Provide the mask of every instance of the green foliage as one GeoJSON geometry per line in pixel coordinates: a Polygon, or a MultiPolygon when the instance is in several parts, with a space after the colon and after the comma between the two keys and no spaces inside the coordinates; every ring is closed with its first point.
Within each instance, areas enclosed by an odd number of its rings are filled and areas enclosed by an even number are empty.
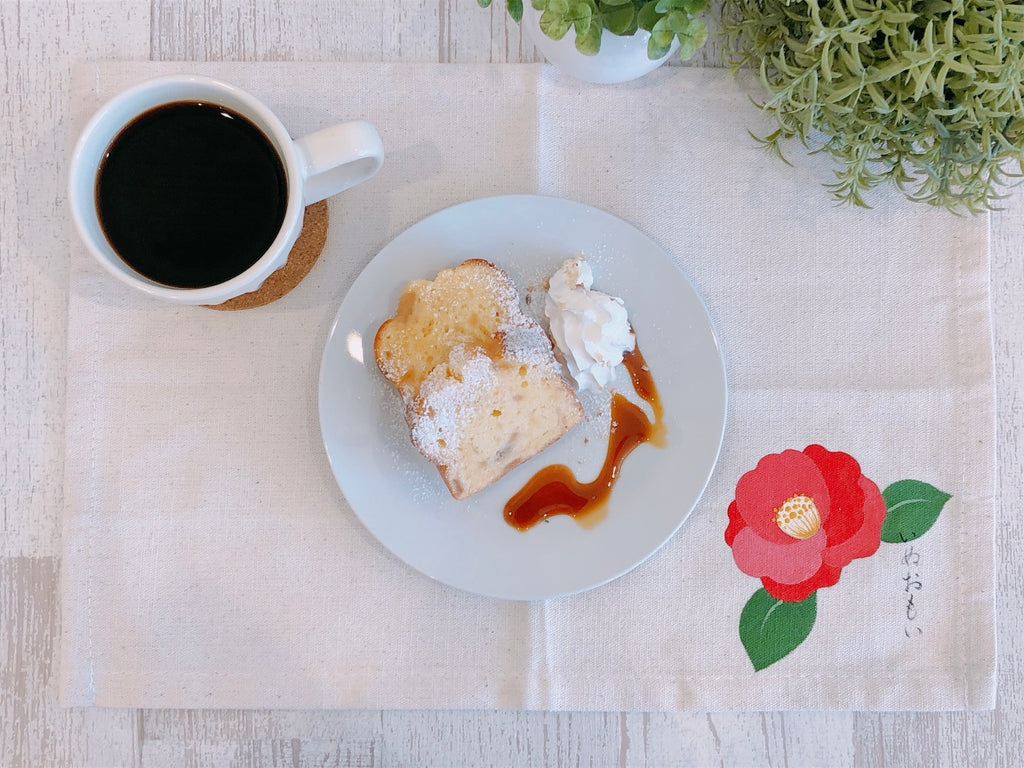
{"type": "Polygon", "coordinates": [[[741,612],[739,631],[741,641],[755,670],[759,671],[773,664],[790,653],[806,639],[812,629],[816,619],[816,591],[802,602],[785,602],[772,597],[763,587],[754,593],[741,612]]]}
{"type": "Polygon", "coordinates": [[[726,51],[734,67],[750,66],[757,70],[769,96],[763,107],[777,121],[777,130],[761,140],[780,155],[780,141],[794,137],[832,157],[838,167],[831,191],[839,201],[865,206],[864,193],[880,184],[895,183],[910,198],[959,212],[975,212],[989,208],[1002,194],[1000,188],[1019,175],[1009,164],[1024,174],[1024,1],[1010,0],[723,0],[721,24],[726,51]]]}
{"type": "Polygon", "coordinates": [[[883,498],[886,504],[887,512],[881,532],[881,540],[890,543],[901,543],[913,540],[927,532],[935,522],[945,504],[952,496],[925,482],[909,479],[896,482],[886,488],[883,492],[883,498]]]}
{"type": "MultiPolygon", "coordinates": [[[[706,24],[701,17],[708,5],[708,0],[531,0],[533,8],[541,12],[540,25],[544,35],[556,40],[562,39],[570,29],[574,30],[576,47],[582,54],[593,55],[599,52],[603,29],[619,36],[631,36],[641,29],[651,33],[648,49],[648,58],[657,59],[667,54],[674,40],[679,40],[681,60],[689,60],[704,45],[708,34],[706,24]]],[[[522,19],[522,0],[507,0],[508,13],[517,21],[522,19]]],[[[492,0],[477,0],[480,7],[488,7],[492,0]]]]}

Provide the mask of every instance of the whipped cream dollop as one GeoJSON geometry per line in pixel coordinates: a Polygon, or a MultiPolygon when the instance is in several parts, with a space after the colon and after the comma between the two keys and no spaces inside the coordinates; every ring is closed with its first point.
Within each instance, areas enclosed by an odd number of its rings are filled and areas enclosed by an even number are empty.
{"type": "Polygon", "coordinates": [[[548,318],[552,337],[580,391],[604,389],[615,376],[615,369],[622,362],[624,353],[635,349],[635,337],[630,327],[627,313],[622,299],[591,289],[593,282],[592,271],[584,256],[567,259],[550,279],[545,304],[545,313],[548,318]]]}

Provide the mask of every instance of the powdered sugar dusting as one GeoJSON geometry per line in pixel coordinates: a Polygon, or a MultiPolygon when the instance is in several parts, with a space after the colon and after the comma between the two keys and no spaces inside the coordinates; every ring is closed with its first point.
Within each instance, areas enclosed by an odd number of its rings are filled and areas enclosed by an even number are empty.
{"type": "Polygon", "coordinates": [[[496,379],[494,362],[479,348],[463,344],[452,348],[448,365],[435,368],[422,384],[411,430],[413,440],[424,455],[433,462],[444,465],[455,461],[458,454],[458,436],[461,430],[461,422],[469,410],[467,406],[476,400],[485,389],[494,386],[496,379]]]}
{"type": "Polygon", "coordinates": [[[503,330],[504,335],[503,350],[505,356],[512,361],[541,369],[554,374],[559,373],[559,367],[553,353],[551,342],[541,326],[524,317],[522,324],[506,326],[503,330]]]}
{"type": "Polygon", "coordinates": [[[514,362],[537,367],[556,374],[561,370],[553,354],[552,343],[541,325],[524,311],[516,285],[504,270],[496,268],[502,276],[500,293],[494,297],[502,310],[502,321],[497,332],[503,339],[503,353],[505,357],[514,362]]]}

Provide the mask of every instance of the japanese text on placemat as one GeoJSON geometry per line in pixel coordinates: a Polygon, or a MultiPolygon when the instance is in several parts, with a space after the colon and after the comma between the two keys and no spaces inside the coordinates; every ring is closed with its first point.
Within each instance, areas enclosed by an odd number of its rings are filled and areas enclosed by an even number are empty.
{"type": "Polygon", "coordinates": [[[919,598],[923,585],[920,574],[921,554],[911,542],[904,551],[901,561],[903,567],[902,572],[903,595],[902,604],[904,619],[904,633],[907,638],[918,636],[924,633],[918,621],[919,617],[919,598]]]}

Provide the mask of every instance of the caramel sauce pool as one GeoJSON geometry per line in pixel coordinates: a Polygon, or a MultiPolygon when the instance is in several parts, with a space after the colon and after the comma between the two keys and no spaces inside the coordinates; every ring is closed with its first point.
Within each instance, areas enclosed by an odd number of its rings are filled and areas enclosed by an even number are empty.
{"type": "Polygon", "coordinates": [[[611,424],[606,455],[601,471],[593,481],[586,483],[578,481],[570,468],[561,464],[548,466],[536,473],[527,483],[504,507],[505,521],[522,532],[552,516],[562,514],[570,515],[582,523],[595,522],[602,518],[606,503],[625,459],[634,448],[646,441],[657,447],[665,446],[665,431],[662,404],[649,369],[638,347],[634,351],[625,354],[623,360],[638,395],[650,405],[654,416],[653,422],[641,408],[617,392],[613,395],[611,405],[611,424]]]}

